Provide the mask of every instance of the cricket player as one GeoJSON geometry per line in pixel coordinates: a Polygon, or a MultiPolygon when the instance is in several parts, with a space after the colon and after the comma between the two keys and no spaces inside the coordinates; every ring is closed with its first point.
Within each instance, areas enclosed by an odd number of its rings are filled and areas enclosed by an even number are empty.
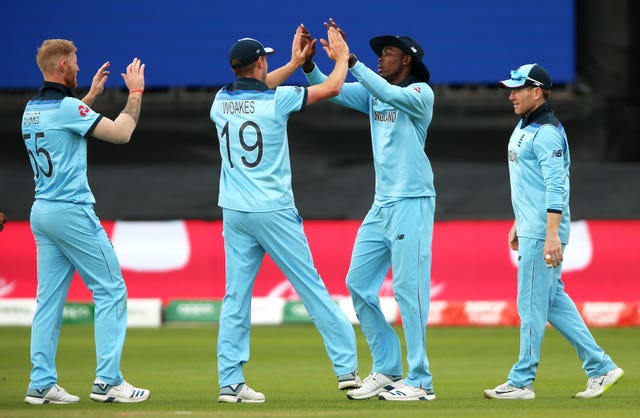
{"type": "Polygon", "coordinates": [[[134,387],[124,380],[120,367],[127,322],[127,291],[115,252],[93,208],[95,200],[87,181],[87,139],[96,138],[117,144],[129,141],[139,119],[144,83],[144,64],[135,57],[122,76],[129,91],[126,107],[114,121],[93,111],[90,106],[103,89],[107,80],[109,63],[103,64],[94,77],[89,93],[82,101],[74,97],[73,91],[77,86],[78,65],[75,45],[70,40],[50,39],[43,42],[37,53],[37,63],[44,77],[44,83],[38,94],[27,103],[22,119],[22,134],[34,175],[35,199],[31,209],[30,220],[37,247],[37,305],[31,329],[31,379],[24,402],[31,404],[66,404],[79,402],[79,397],[68,393],[59,385],[55,361],[64,305],[74,272],[77,270],[92,294],[95,305],[95,345],[97,361],[96,376],[90,398],[102,402],[142,402],[150,396],[149,390],[134,387]]]}
{"type": "MultiPolygon", "coordinates": [[[[400,401],[428,401],[436,399],[426,352],[426,328],[430,295],[431,249],[435,207],[435,194],[432,169],[424,148],[428,129],[432,118],[434,99],[433,91],[428,84],[430,74],[423,60],[423,50],[415,40],[407,36],[379,36],[370,40],[370,45],[378,57],[378,74],[368,68],[352,54],[349,63],[350,72],[358,81],[354,83],[345,83],[340,94],[331,101],[369,115],[376,182],[374,202],[358,231],[346,280],[361,327],[369,345],[373,361],[372,371],[363,381],[362,386],[347,392],[348,399],[365,399],[376,397],[383,400],[400,401]],[[401,342],[380,308],[379,291],[391,266],[393,272],[392,283],[396,301],[399,305],[407,348],[408,375],[403,379],[401,342]]],[[[322,82],[326,77],[313,62],[311,53],[302,68],[311,86],[322,82]]],[[[328,26],[338,27],[331,19],[328,26]]]]}
{"type": "Polygon", "coordinates": [[[511,72],[511,78],[499,82],[500,87],[508,90],[515,114],[521,117],[510,138],[508,145],[508,158],[512,204],[516,220],[508,234],[510,248],[518,252],[518,289],[517,302],[520,321],[520,347],[518,360],[513,366],[505,383],[483,392],[486,399],[535,399],[533,386],[540,358],[540,350],[547,322],[557,329],[576,350],[588,379],[586,390],[576,394],[577,399],[598,397],[621,378],[624,373],[594,340],[570,296],[566,293],[561,279],[563,252],[569,240],[570,226],[569,192],[570,188],[570,154],[566,132],[547,101],[552,87],[551,77],[545,68],[538,64],[526,64],[511,72]]]}
{"type": "Polygon", "coordinates": [[[339,390],[359,387],[355,333],[348,318],[331,298],[314,266],[300,216],[296,209],[292,191],[287,132],[287,122],[291,113],[302,111],[306,106],[338,94],[346,76],[349,49],[336,29],[328,29],[328,41],[321,40],[328,55],[335,63],[334,70],[324,83],[308,88],[296,86],[277,86],[289,77],[305,60],[299,27],[292,42],[292,59],[286,65],[268,73],[267,56],[274,51],[252,38],[239,39],[230,49],[229,62],[238,80],[221,89],[215,96],[210,115],[216,125],[222,162],[218,205],[223,209],[223,228],[226,268],[226,286],[220,319],[217,349],[220,393],[219,402],[265,403],[265,395],[252,389],[246,384],[242,369],[249,358],[250,317],[252,289],[264,255],[268,253],[294,287],[321,335],[337,376],[339,390]]]}

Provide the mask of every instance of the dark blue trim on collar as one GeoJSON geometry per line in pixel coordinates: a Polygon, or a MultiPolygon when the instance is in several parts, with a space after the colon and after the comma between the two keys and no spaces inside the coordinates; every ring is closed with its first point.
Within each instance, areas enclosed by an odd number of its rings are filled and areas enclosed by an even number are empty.
{"type": "Polygon", "coordinates": [[[419,79],[419,78],[412,74],[411,75],[400,82],[398,84],[399,87],[406,87],[414,83],[423,83],[425,82],[419,79]]]}
{"type": "Polygon", "coordinates": [[[41,98],[52,98],[71,97],[75,97],[71,90],[66,86],[60,83],[44,81],[44,82],[38,93],[36,97],[41,98]]]}
{"type": "Polygon", "coordinates": [[[258,91],[263,92],[271,89],[263,82],[257,79],[251,78],[238,78],[236,81],[231,83],[224,87],[228,91],[245,90],[254,91],[258,91]]]}
{"type": "Polygon", "coordinates": [[[552,124],[559,127],[560,123],[556,117],[550,105],[546,102],[540,106],[527,116],[522,117],[521,122],[521,129],[531,124],[536,123],[540,125],[548,124],[552,124]]]}
{"type": "Polygon", "coordinates": [[[410,75],[410,76],[402,81],[397,85],[400,87],[406,87],[410,85],[416,83],[423,82],[425,82],[414,75],[410,75]]]}

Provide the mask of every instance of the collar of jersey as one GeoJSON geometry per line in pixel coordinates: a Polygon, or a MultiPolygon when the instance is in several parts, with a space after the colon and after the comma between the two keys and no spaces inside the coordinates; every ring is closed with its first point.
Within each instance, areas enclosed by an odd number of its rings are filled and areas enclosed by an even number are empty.
{"type": "Polygon", "coordinates": [[[398,84],[399,87],[406,87],[412,84],[417,83],[424,82],[414,75],[411,75],[405,79],[398,84]]]}
{"type": "Polygon", "coordinates": [[[270,90],[268,86],[260,80],[252,78],[238,78],[236,81],[226,86],[226,90],[230,92],[238,90],[260,91],[261,92],[270,90]]]}
{"type": "Polygon", "coordinates": [[[521,122],[521,127],[523,128],[541,119],[546,115],[552,111],[552,110],[549,104],[545,102],[545,103],[540,106],[527,116],[522,117],[521,122]]]}
{"type": "Polygon", "coordinates": [[[68,97],[74,97],[74,96],[70,89],[64,85],[60,83],[45,81],[39,92],[39,96],[46,96],[52,94],[50,93],[57,94],[61,94],[68,97]]]}

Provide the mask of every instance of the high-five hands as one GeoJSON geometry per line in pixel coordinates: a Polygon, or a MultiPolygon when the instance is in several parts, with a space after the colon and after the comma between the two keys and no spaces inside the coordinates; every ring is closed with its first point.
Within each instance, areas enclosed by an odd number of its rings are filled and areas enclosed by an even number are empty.
{"type": "Polygon", "coordinates": [[[346,41],[346,35],[344,31],[339,27],[333,19],[334,18],[329,18],[329,23],[325,22],[323,22],[325,26],[327,29],[331,27],[332,27],[338,30],[338,31],[345,41],[346,41]]]}
{"type": "Polygon", "coordinates": [[[325,51],[330,59],[336,61],[340,59],[349,60],[349,49],[344,37],[336,27],[329,26],[327,32],[328,41],[320,39],[322,46],[325,51]]]}

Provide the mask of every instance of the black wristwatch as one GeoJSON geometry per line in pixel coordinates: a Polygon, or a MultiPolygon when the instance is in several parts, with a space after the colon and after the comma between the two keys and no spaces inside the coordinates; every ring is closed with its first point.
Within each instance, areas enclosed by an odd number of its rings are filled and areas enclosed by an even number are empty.
{"type": "Polygon", "coordinates": [[[348,68],[352,68],[356,63],[358,61],[358,57],[355,54],[351,53],[348,60],[348,68]]]}

